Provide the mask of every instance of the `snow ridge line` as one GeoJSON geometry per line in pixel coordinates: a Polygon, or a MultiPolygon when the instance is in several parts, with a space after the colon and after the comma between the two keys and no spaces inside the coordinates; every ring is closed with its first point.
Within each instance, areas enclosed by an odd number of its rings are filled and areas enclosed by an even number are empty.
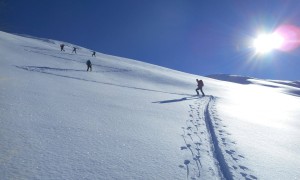
{"type": "Polygon", "coordinates": [[[217,160],[219,166],[219,170],[220,172],[226,180],[233,180],[233,176],[229,169],[229,168],[228,164],[227,164],[221,149],[219,145],[218,139],[216,134],[215,129],[213,125],[212,120],[210,113],[210,110],[214,101],[215,98],[212,96],[211,95],[208,103],[207,104],[204,113],[205,123],[207,127],[207,131],[209,132],[211,139],[214,152],[215,159],[217,160]]]}

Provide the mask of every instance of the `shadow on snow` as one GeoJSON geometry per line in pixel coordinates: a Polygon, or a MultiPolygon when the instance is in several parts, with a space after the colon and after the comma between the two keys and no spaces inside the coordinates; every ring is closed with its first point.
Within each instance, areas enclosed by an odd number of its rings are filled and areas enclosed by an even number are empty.
{"type": "Polygon", "coordinates": [[[199,99],[199,96],[197,95],[192,95],[190,96],[189,96],[177,99],[174,99],[161,101],[151,102],[154,103],[161,103],[159,104],[172,103],[179,102],[188,100],[199,99]]]}

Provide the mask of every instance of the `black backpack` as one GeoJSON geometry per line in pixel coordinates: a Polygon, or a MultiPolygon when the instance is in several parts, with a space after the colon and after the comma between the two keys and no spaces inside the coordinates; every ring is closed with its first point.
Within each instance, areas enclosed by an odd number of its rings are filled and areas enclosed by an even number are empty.
{"type": "Polygon", "coordinates": [[[204,86],[204,84],[202,80],[200,80],[199,83],[200,86],[204,86]]]}
{"type": "Polygon", "coordinates": [[[91,65],[91,61],[89,59],[86,63],[87,66],[90,66],[91,65]]]}

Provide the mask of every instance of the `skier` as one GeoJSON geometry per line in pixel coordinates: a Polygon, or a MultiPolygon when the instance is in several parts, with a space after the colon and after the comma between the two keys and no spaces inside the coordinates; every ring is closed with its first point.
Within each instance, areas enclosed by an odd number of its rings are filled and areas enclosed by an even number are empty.
{"type": "Polygon", "coordinates": [[[73,47],[73,49],[72,53],[75,52],[73,53],[78,54],[76,52],[77,48],[75,47],[73,47]]]}
{"type": "Polygon", "coordinates": [[[63,44],[60,45],[61,51],[65,51],[64,48],[65,45],[63,44]]]}
{"type": "Polygon", "coordinates": [[[93,56],[97,57],[96,56],[96,52],[95,51],[91,51],[93,52],[92,55],[93,56]]]}
{"type": "Polygon", "coordinates": [[[87,72],[88,70],[92,71],[92,64],[90,60],[89,59],[86,63],[87,67],[87,72]]]}
{"type": "Polygon", "coordinates": [[[200,90],[203,96],[205,96],[205,95],[202,89],[204,85],[203,81],[201,80],[196,79],[197,84],[198,88],[196,90],[198,96],[199,94],[198,90],[200,90]]]}

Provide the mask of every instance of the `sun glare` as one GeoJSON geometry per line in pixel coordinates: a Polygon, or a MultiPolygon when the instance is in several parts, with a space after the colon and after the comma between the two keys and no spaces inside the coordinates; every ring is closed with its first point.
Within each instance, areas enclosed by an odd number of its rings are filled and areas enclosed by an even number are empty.
{"type": "Polygon", "coordinates": [[[277,33],[273,33],[271,34],[262,34],[258,36],[258,37],[254,39],[253,43],[253,47],[255,48],[257,54],[265,54],[270,52],[275,49],[279,49],[282,45],[284,41],[284,38],[277,33]]]}

